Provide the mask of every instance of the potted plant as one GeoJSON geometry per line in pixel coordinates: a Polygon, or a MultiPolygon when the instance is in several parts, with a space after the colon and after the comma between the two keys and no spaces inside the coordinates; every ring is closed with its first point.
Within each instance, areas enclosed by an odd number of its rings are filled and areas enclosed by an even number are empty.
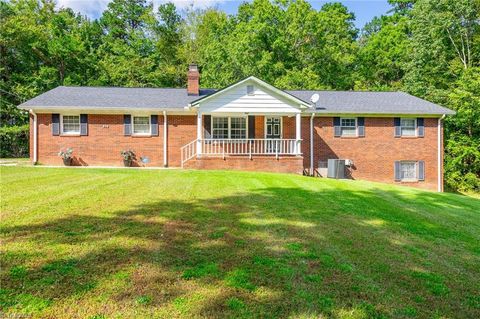
{"type": "Polygon", "coordinates": [[[60,152],[58,154],[63,160],[64,165],[69,166],[71,166],[72,162],[72,156],[73,150],[72,148],[68,148],[65,150],[60,150],[60,152]]]}
{"type": "Polygon", "coordinates": [[[133,151],[131,150],[123,150],[122,149],[121,154],[123,158],[125,168],[126,167],[130,167],[135,159],[135,155],[133,151]]]}

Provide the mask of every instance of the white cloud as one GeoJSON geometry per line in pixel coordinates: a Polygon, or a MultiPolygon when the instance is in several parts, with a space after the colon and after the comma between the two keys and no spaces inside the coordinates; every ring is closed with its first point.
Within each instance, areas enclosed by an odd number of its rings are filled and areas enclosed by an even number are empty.
{"type": "Polygon", "coordinates": [[[57,7],[70,7],[73,11],[82,13],[92,18],[96,18],[100,16],[107,6],[107,5],[110,0],[57,0],[57,7]]]}
{"type": "Polygon", "coordinates": [[[223,3],[227,2],[227,0],[169,0],[155,0],[152,2],[157,3],[162,3],[171,2],[175,4],[178,8],[184,8],[192,5],[195,7],[207,7],[212,6],[216,4],[223,3]]]}
{"type": "MultiPolygon", "coordinates": [[[[68,7],[72,9],[76,12],[79,12],[88,16],[92,18],[98,18],[101,14],[106,8],[108,4],[111,0],[57,0],[57,7],[68,7]]],[[[162,3],[171,2],[175,4],[179,9],[183,9],[190,6],[201,8],[203,8],[226,2],[232,0],[153,0],[154,6],[156,7],[162,3]]],[[[241,1],[236,0],[237,3],[241,1]]]]}

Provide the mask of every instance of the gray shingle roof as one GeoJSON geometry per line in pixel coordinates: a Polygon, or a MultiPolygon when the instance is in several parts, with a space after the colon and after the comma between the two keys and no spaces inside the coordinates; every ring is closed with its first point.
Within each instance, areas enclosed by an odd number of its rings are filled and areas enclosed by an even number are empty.
{"type": "Polygon", "coordinates": [[[403,92],[378,92],[356,91],[286,91],[289,93],[305,101],[309,101],[311,96],[316,93],[319,94],[319,100],[316,104],[316,109],[312,112],[321,113],[341,113],[346,114],[350,113],[363,114],[429,114],[435,115],[439,114],[456,114],[451,110],[446,108],[403,92]]]}
{"type": "MultiPolygon", "coordinates": [[[[177,109],[181,110],[191,102],[217,91],[212,89],[202,89],[199,96],[188,96],[186,88],[130,88],[108,87],[70,87],[60,86],[23,103],[19,107],[23,109],[36,108],[59,108],[106,109],[110,108],[141,109],[151,108],[168,109],[177,109]]],[[[285,91],[288,93],[308,103],[312,94],[317,93],[320,97],[315,110],[309,110],[309,112],[332,114],[347,114],[351,113],[362,114],[429,114],[433,115],[448,114],[455,114],[451,110],[402,92],[372,92],[350,91],[285,91]]]]}
{"type": "Polygon", "coordinates": [[[187,106],[190,102],[206,95],[213,93],[216,90],[202,89],[199,96],[188,96],[186,88],[132,88],[110,87],[74,87],[60,86],[23,103],[18,107],[26,109],[30,107],[55,108],[131,108],[135,109],[150,108],[177,108],[182,109],[187,106]]]}

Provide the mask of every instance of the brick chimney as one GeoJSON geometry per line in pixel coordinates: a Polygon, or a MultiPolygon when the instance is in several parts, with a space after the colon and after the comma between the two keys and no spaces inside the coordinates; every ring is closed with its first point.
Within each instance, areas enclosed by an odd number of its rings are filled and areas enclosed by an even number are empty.
{"type": "Polygon", "coordinates": [[[188,79],[187,86],[187,91],[188,95],[194,95],[198,96],[199,94],[199,83],[200,73],[199,73],[197,64],[191,64],[190,63],[189,68],[187,75],[188,79]]]}

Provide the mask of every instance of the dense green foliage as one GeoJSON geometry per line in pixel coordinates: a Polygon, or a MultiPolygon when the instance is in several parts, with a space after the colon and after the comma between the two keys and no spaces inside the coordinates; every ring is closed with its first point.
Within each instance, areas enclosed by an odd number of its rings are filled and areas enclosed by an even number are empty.
{"type": "Polygon", "coordinates": [[[480,101],[479,79],[480,69],[480,0],[390,0],[393,8],[389,15],[375,18],[360,31],[354,27],[355,16],[341,3],[327,3],[319,10],[314,10],[306,0],[256,0],[240,5],[237,15],[228,15],[216,9],[178,11],[172,3],[163,4],[156,8],[146,0],[113,0],[98,20],[93,21],[66,8],[57,10],[51,0],[0,0],[1,29],[0,44],[1,126],[26,123],[27,116],[14,109],[20,102],[59,85],[90,85],[180,87],[185,85],[185,70],[189,62],[197,61],[202,69],[202,87],[222,87],[249,75],[255,75],[283,89],[402,90],[456,110],[457,115],[446,120],[446,181],[448,186],[457,189],[479,189],[480,101]]]}
{"type": "Polygon", "coordinates": [[[19,126],[0,126],[0,158],[10,157],[14,157],[18,158],[23,157],[28,157],[29,145],[29,125],[23,125],[19,126]]]}
{"type": "Polygon", "coordinates": [[[0,167],[2,179],[0,194],[2,253],[0,260],[0,306],[5,317],[62,318],[328,318],[336,319],[409,318],[480,318],[480,247],[480,200],[459,194],[431,192],[405,187],[360,181],[320,179],[290,174],[173,170],[85,169],[27,167],[0,167]]]}

